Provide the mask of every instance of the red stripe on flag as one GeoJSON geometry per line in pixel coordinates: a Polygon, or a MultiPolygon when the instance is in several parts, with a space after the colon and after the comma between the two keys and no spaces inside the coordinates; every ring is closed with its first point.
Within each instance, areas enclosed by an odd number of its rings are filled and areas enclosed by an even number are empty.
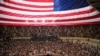
{"type": "Polygon", "coordinates": [[[62,22],[73,21],[84,20],[92,19],[95,18],[99,18],[100,16],[100,14],[99,14],[92,16],[88,17],[78,18],[72,19],[74,18],[70,19],[61,20],[57,20],[54,22],[62,22]]]}
{"type": "Polygon", "coordinates": [[[26,22],[26,20],[18,20],[6,18],[0,18],[0,20],[7,21],[18,22],[26,22]]]}
{"type": "Polygon", "coordinates": [[[78,23],[74,24],[76,23],[72,24],[45,24],[47,25],[39,24],[17,24],[5,23],[0,23],[0,25],[1,25],[5,26],[3,25],[8,26],[75,26],[86,25],[99,24],[100,24],[100,21],[96,21],[98,22],[92,22],[82,23],[78,23]]]}

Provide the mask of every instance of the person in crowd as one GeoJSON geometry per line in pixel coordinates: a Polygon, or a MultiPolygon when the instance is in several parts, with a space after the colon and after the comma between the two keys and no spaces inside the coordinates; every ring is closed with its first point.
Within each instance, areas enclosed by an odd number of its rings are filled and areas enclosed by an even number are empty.
{"type": "MultiPolygon", "coordinates": [[[[6,50],[3,50],[2,53],[6,53],[2,55],[7,56],[44,56],[42,55],[49,56],[99,56],[100,54],[100,46],[99,45],[97,46],[91,45],[93,44],[86,43],[82,43],[79,41],[74,42],[71,40],[70,42],[69,40],[67,41],[62,42],[64,41],[39,41],[25,40],[15,40],[13,41],[9,41],[11,42],[7,44],[4,48],[5,49],[6,47],[6,50]]],[[[2,56],[1,53],[0,55],[2,56]]]]}

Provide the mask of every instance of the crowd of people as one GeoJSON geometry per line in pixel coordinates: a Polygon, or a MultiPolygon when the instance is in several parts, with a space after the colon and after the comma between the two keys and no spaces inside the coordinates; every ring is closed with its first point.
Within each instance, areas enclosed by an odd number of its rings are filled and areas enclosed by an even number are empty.
{"type": "Polygon", "coordinates": [[[5,42],[3,46],[4,47],[0,47],[1,48],[3,49],[1,51],[0,56],[42,56],[48,54],[52,56],[99,56],[100,54],[100,46],[99,45],[95,46],[91,44],[87,43],[84,43],[79,41],[73,42],[73,40],[61,41],[62,40],[54,41],[39,41],[25,40],[10,40],[9,42],[5,42]]]}
{"type": "Polygon", "coordinates": [[[96,38],[100,39],[99,37],[100,37],[99,33],[100,35],[100,25],[86,25],[84,26],[45,26],[47,27],[43,26],[32,26],[34,27],[30,26],[24,26],[26,27],[20,26],[0,26],[0,37],[30,37],[36,35],[50,35],[57,36],[72,37],[85,37],[94,38],[98,39],[96,38]]]}
{"type": "Polygon", "coordinates": [[[92,37],[96,39],[100,39],[100,25],[87,25],[85,26],[59,26],[61,27],[57,26],[51,26],[53,27],[49,26],[44,27],[42,26],[33,26],[35,27],[29,26],[24,27],[20,26],[21,27],[13,26],[0,26],[0,40],[2,39],[4,40],[5,38],[5,41],[2,42],[1,40],[0,45],[0,56],[42,56],[48,54],[48,55],[57,56],[100,56],[100,47],[99,45],[95,46],[88,43],[81,43],[80,41],[74,42],[70,40],[69,42],[69,40],[65,41],[58,40],[57,38],[56,37],[87,37],[92,38],[92,37]],[[17,39],[19,37],[31,37],[31,40],[11,40],[15,38],[17,39]],[[48,41],[50,40],[54,40],[52,41],[48,41]],[[9,41],[6,40],[8,40],[9,38],[9,41]],[[36,41],[33,40],[38,40],[36,41]],[[42,42],[41,40],[42,38],[42,42]],[[47,40],[48,38],[49,40],[47,40]],[[56,38],[57,40],[55,40],[56,38]],[[55,39],[54,38],[55,36],[55,39]],[[44,41],[45,40],[47,41],[44,41]]]}

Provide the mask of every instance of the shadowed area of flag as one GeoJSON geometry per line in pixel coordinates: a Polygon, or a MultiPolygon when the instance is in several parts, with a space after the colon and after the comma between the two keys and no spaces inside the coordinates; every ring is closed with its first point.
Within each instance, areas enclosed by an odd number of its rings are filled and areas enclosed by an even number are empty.
{"type": "Polygon", "coordinates": [[[88,4],[87,0],[0,0],[0,25],[5,25],[20,26],[71,26],[80,25],[95,24],[100,24],[100,13],[96,10],[90,5],[88,4]]]}

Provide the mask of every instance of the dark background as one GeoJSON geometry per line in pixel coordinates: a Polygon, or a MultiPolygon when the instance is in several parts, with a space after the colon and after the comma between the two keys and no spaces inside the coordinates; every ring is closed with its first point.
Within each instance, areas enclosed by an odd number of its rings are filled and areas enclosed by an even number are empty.
{"type": "Polygon", "coordinates": [[[90,4],[96,8],[96,9],[100,11],[100,0],[88,0],[90,4]]]}

